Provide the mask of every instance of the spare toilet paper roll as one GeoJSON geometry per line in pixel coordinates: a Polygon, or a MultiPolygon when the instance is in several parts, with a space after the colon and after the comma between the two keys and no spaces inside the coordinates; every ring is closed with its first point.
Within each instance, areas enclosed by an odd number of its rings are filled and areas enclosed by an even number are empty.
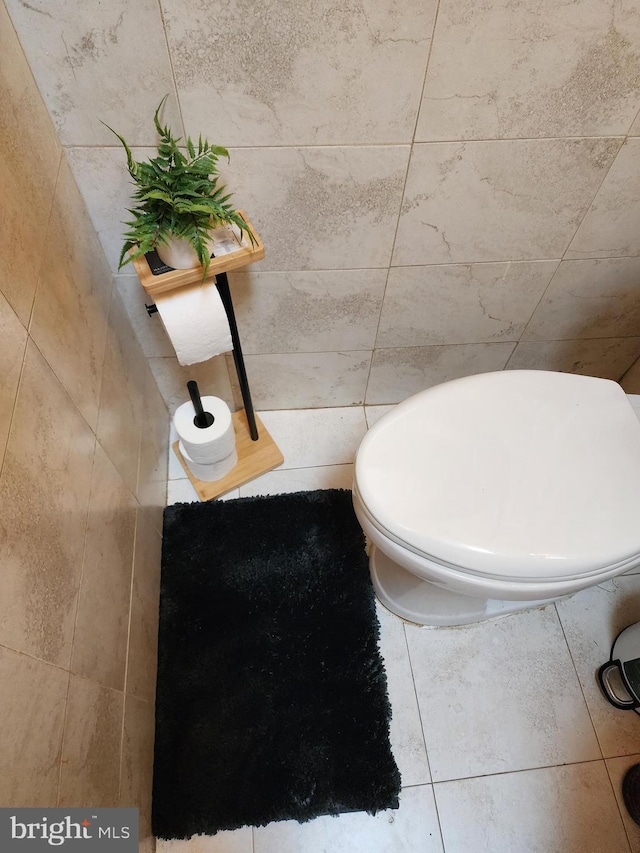
{"type": "Polygon", "coordinates": [[[207,464],[212,464],[228,456],[235,448],[235,434],[230,409],[224,401],[214,396],[203,396],[201,400],[204,411],[210,413],[214,419],[210,426],[202,428],[196,426],[194,421],[195,415],[195,410],[191,401],[182,404],[176,411],[174,417],[174,425],[179,439],[190,459],[196,463],[207,464]]]}
{"type": "Polygon", "coordinates": [[[214,283],[179,288],[164,295],[158,295],[155,302],[162,321],[176,352],[179,363],[184,366],[205,361],[216,355],[232,350],[233,346],[226,312],[215,284],[214,283]]]}
{"type": "Polygon", "coordinates": [[[237,452],[235,447],[228,456],[213,463],[209,464],[199,463],[190,458],[181,441],[179,443],[179,448],[184,460],[194,477],[205,482],[210,482],[222,479],[227,474],[235,467],[238,462],[237,452]]]}

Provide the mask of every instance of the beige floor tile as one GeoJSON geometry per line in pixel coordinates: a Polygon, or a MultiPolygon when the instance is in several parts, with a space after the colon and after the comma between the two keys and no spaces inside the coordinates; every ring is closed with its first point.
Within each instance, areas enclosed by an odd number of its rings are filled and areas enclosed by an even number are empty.
{"type": "Polygon", "coordinates": [[[9,650],[0,646],[0,682],[4,686],[0,693],[0,718],[2,722],[0,729],[0,802],[3,807],[56,806],[64,716],[69,676],[65,671],[9,650]]]}
{"type": "Polygon", "coordinates": [[[270,434],[284,455],[284,462],[280,469],[303,468],[318,466],[349,464],[353,462],[358,447],[366,431],[366,424],[362,407],[339,407],[335,408],[292,411],[266,411],[261,413],[261,417],[270,434]]]}
{"type": "Polygon", "coordinates": [[[27,332],[5,298],[0,294],[0,471],[8,436],[27,340],[27,332]]]}
{"type": "Polygon", "coordinates": [[[434,785],[445,848],[452,853],[463,853],[482,850],[494,853],[585,853],[628,853],[629,847],[620,815],[603,760],[594,762],[473,778],[434,785]]]}
{"type": "Polygon", "coordinates": [[[121,740],[124,705],[124,695],[120,692],[103,687],[91,681],[72,675],[70,679],[63,746],[58,807],[116,807],[118,803],[121,740]]]}
{"type": "Polygon", "coordinates": [[[64,159],[61,167],[45,249],[47,261],[42,268],[41,279],[34,305],[30,334],[91,427],[96,430],[112,283],[112,277],[69,167],[64,159]],[[67,334],[61,334],[61,329],[68,329],[67,334]]]}
{"type": "Polygon", "coordinates": [[[124,690],[131,583],[137,503],[102,449],[98,444],[94,461],[85,553],[74,639],[72,662],[72,672],[118,690],[124,690]]]}
{"type": "Polygon", "coordinates": [[[0,280],[4,294],[23,324],[28,325],[40,269],[59,164],[62,155],[60,144],[6,9],[3,4],[0,8],[0,89],[3,93],[0,109],[0,139],[4,153],[0,161],[0,185],[2,189],[2,209],[0,213],[0,280]]]}
{"type": "Polygon", "coordinates": [[[353,481],[353,464],[348,464],[290,469],[281,470],[277,469],[262,475],[240,487],[239,492],[240,496],[264,495],[320,489],[351,489],[353,481]]]}
{"type": "Polygon", "coordinates": [[[151,370],[147,370],[144,382],[144,392],[139,467],[138,474],[137,497],[141,505],[152,513],[157,530],[162,531],[162,512],[165,505],[168,473],[168,460],[167,447],[171,420],[165,403],[161,396],[151,370]]]}
{"type": "Polygon", "coordinates": [[[624,628],[640,619],[640,575],[624,575],[581,592],[560,602],[556,606],[596,732],[605,758],[637,754],[640,741],[640,718],[637,714],[615,709],[602,695],[596,677],[598,668],[610,659],[611,648],[618,633],[624,628]]]}
{"type": "Polygon", "coordinates": [[[380,650],[383,657],[387,678],[388,692],[392,710],[392,717],[390,727],[390,739],[393,753],[400,772],[403,787],[418,785],[431,782],[431,778],[419,709],[412,676],[411,665],[404,629],[404,623],[378,603],[376,608],[380,627],[380,650]]]}
{"type": "Polygon", "coordinates": [[[153,516],[147,511],[139,509],[137,517],[135,553],[131,605],[131,614],[129,638],[126,688],[127,692],[153,703],[155,699],[159,610],[161,554],[162,540],[155,525],[153,516]]]}
{"type": "Polygon", "coordinates": [[[95,437],[35,346],[29,343],[0,485],[0,642],[62,666],[69,664],[77,596],[80,580],[95,437]]]}
{"type": "Polygon", "coordinates": [[[132,333],[125,311],[118,294],[113,292],[106,347],[97,434],[97,438],[118,470],[129,489],[135,493],[138,477],[140,442],[142,429],[146,371],[145,360],[140,347],[132,333]]]}
{"type": "Polygon", "coordinates": [[[150,834],[151,824],[151,807],[154,735],[154,705],[127,694],[125,701],[125,709],[121,774],[120,783],[120,807],[135,807],[139,809],[139,826],[141,841],[150,834]]]}
{"type": "Polygon", "coordinates": [[[409,625],[405,627],[433,781],[441,781],[600,758],[601,753],[556,611],[551,606],[456,628],[425,629],[409,625]]]}

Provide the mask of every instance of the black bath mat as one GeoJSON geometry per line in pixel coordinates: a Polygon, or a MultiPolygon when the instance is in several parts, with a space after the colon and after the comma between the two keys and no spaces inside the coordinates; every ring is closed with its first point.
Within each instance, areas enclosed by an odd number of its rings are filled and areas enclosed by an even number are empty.
{"type": "Polygon", "coordinates": [[[383,663],[377,647],[378,628],[362,533],[354,514],[349,490],[325,490],[197,504],[179,504],[165,509],[163,544],[153,808],[154,833],[162,839],[181,838],[285,819],[307,820],[319,815],[362,810],[373,812],[398,805],[400,777],[389,746],[388,729],[390,714],[383,663]]]}

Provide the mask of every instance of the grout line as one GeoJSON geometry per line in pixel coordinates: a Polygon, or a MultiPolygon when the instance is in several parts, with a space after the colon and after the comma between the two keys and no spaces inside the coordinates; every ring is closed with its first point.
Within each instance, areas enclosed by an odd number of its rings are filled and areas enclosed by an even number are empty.
{"type": "MultiPolygon", "coordinates": [[[[627,139],[625,131],[617,134],[517,137],[456,138],[432,140],[403,140],[384,142],[374,142],[368,141],[332,143],[303,142],[277,145],[228,145],[229,150],[246,151],[254,150],[258,151],[267,150],[295,150],[311,148],[369,148],[392,147],[407,147],[415,145],[455,145],[493,142],[497,143],[542,142],[547,142],[571,140],[590,140],[627,139]]],[[[89,149],[108,148],[119,148],[116,144],[104,145],[105,144],[66,144],[64,148],[85,148],[89,149]]],[[[153,144],[144,145],[133,145],[131,149],[155,147],[153,144]]]]}
{"type": "Polygon", "coordinates": [[[364,399],[366,403],[374,360],[374,355],[382,317],[389,279],[391,271],[394,251],[402,213],[402,208],[405,196],[415,140],[416,131],[418,125],[425,87],[435,36],[435,31],[438,18],[440,1],[438,0],[436,7],[425,64],[425,69],[417,105],[416,114],[410,144],[402,189],[399,195],[399,204],[389,258],[389,262],[386,268],[386,274],[379,314],[375,332],[367,376],[364,388],[364,399]]]}
{"type": "Polygon", "coordinates": [[[576,664],[560,613],[557,606],[557,602],[554,602],[553,606],[556,613],[556,616],[561,629],[562,633],[577,680],[592,727],[593,732],[603,761],[604,759],[604,754],[602,746],[593,718],[576,664]]]}
{"type": "Polygon", "coordinates": [[[12,408],[7,431],[7,438],[0,459],[0,477],[2,473],[10,438],[18,399],[20,393],[28,349],[31,342],[36,345],[31,336],[31,328],[36,300],[40,284],[42,270],[44,263],[46,242],[48,237],[58,186],[64,152],[61,151],[51,197],[51,202],[44,232],[45,236],[42,247],[42,254],[36,276],[36,285],[26,325],[21,321],[11,304],[6,300],[10,310],[15,314],[16,318],[27,334],[12,408]]]}
{"type": "Polygon", "coordinates": [[[58,779],[56,789],[56,806],[60,806],[63,763],[67,738],[67,724],[68,708],[70,691],[71,671],[66,669],[67,677],[67,684],[64,709],[62,723],[62,727],[58,773],[58,779]]]}
{"type": "Polygon", "coordinates": [[[433,786],[444,785],[451,783],[464,782],[477,779],[481,779],[526,773],[531,773],[544,770],[552,770],[591,764],[606,764],[606,759],[602,757],[593,759],[583,759],[575,761],[568,761],[558,764],[550,764],[538,765],[531,767],[525,767],[509,770],[491,772],[434,781],[433,786]]]}
{"type": "Polygon", "coordinates": [[[621,139],[621,142],[612,160],[596,190],[583,216],[577,226],[573,235],[568,243],[561,260],[565,260],[567,254],[574,240],[584,221],[591,211],[599,193],[606,181],[622,149],[626,143],[627,136],[621,137],[611,137],[611,139],[621,139]]]}
{"type": "Polygon", "coordinates": [[[174,65],[168,38],[165,16],[162,4],[162,0],[157,0],[165,42],[174,90],[174,94],[182,127],[183,139],[186,141],[187,136],[183,113],[176,78],[174,65]]]}
{"type": "MultiPolygon", "coordinates": [[[[427,763],[430,779],[430,783],[439,831],[443,850],[445,849],[443,829],[437,801],[435,784],[434,782],[425,734],[425,729],[415,682],[414,670],[406,630],[406,623],[402,620],[402,627],[410,670],[415,700],[419,718],[427,763]]],[[[408,787],[417,787],[415,786],[405,786],[408,787]]]]}
{"type": "MultiPolygon", "coordinates": [[[[624,813],[623,812],[619,799],[616,793],[616,787],[614,784],[606,759],[602,759],[604,760],[605,769],[611,788],[615,803],[619,813],[621,821],[629,846],[629,850],[633,851],[633,841],[628,831],[624,813]]],[[[632,756],[628,757],[632,759],[632,756]]]]}

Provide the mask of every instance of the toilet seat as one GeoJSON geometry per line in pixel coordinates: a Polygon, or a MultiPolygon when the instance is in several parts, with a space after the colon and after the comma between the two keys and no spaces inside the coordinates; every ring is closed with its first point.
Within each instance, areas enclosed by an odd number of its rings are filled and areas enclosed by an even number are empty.
{"type": "Polygon", "coordinates": [[[354,498],[370,526],[383,539],[440,568],[446,575],[461,573],[483,585],[492,581],[520,588],[572,588],[578,580],[590,579],[592,584],[640,564],[640,424],[620,385],[609,380],[544,371],[504,371],[467,377],[433,387],[400,404],[373,426],[361,444],[356,459],[354,498]]]}

